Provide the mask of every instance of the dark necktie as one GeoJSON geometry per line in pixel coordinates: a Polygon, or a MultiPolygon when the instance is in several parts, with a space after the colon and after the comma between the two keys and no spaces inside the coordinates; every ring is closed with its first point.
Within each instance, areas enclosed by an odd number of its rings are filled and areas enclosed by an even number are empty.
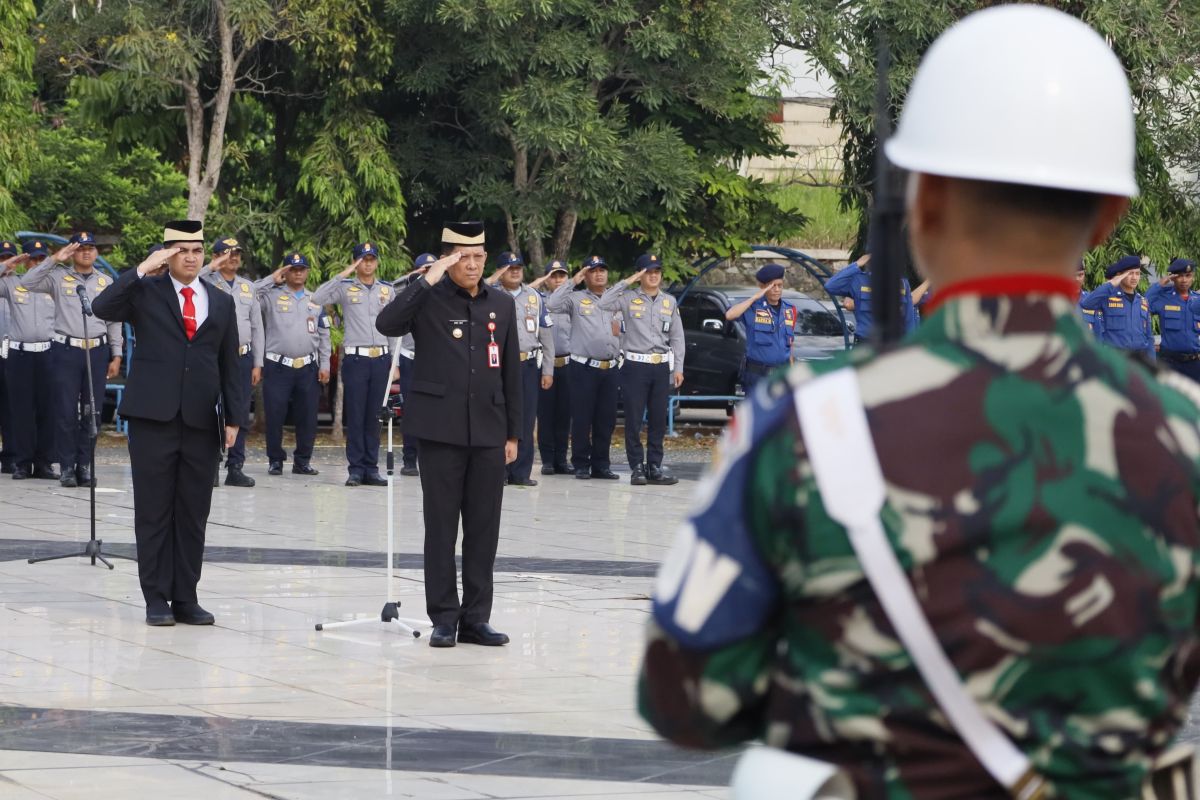
{"type": "Polygon", "coordinates": [[[189,341],[193,338],[197,329],[196,318],[196,310],[192,298],[196,291],[190,287],[184,287],[180,291],[184,298],[183,313],[183,317],[185,333],[189,341]]]}

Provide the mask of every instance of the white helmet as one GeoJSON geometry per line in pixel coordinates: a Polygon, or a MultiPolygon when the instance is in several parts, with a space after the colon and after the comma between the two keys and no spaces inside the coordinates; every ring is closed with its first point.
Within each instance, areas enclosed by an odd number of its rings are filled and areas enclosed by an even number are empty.
{"type": "Polygon", "coordinates": [[[1135,135],[1131,94],[1122,65],[1103,39],[1086,24],[1064,13],[1041,6],[1009,4],[971,14],[944,32],[925,54],[908,93],[897,131],[884,147],[891,162],[908,170],[938,175],[1123,196],[1136,196],[1135,135]]]}

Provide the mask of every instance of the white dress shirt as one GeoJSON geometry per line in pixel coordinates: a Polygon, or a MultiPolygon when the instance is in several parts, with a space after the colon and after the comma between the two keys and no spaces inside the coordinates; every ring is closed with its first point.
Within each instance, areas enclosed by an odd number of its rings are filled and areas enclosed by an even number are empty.
{"type": "MultiPolygon", "coordinates": [[[[209,307],[209,300],[204,281],[196,279],[189,286],[195,290],[192,300],[195,310],[195,318],[196,330],[198,330],[207,318],[209,307]]],[[[169,276],[174,287],[177,299],[182,314],[184,308],[185,298],[181,291],[186,285],[177,280],[174,276],[169,276]]]]}

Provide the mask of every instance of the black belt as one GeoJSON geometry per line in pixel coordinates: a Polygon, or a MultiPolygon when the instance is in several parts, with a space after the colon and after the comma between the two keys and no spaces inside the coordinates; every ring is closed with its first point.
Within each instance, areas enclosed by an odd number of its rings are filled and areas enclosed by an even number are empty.
{"type": "Polygon", "coordinates": [[[746,359],[744,363],[746,369],[761,371],[770,371],[788,362],[786,360],[778,363],[779,364],[772,364],[746,359]]]}
{"type": "Polygon", "coordinates": [[[1160,350],[1158,356],[1165,360],[1177,362],[1185,362],[1200,361],[1200,353],[1187,353],[1176,351],[1160,350]]]}

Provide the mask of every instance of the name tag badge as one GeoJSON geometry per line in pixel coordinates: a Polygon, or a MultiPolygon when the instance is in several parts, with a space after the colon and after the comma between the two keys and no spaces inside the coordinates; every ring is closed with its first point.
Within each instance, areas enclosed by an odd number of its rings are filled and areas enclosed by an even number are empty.
{"type": "Polygon", "coordinates": [[[488,364],[489,368],[500,368],[500,353],[498,344],[494,341],[489,343],[487,347],[488,351],[488,364]]]}
{"type": "Polygon", "coordinates": [[[317,323],[315,318],[309,317],[307,321],[308,334],[317,334],[317,323]]]}
{"type": "Polygon", "coordinates": [[[667,333],[669,332],[671,324],[671,319],[665,319],[662,324],[662,332],[667,333]]]}
{"type": "Polygon", "coordinates": [[[531,334],[536,333],[537,324],[535,318],[529,317],[525,317],[525,328],[527,332],[531,334]]]}

